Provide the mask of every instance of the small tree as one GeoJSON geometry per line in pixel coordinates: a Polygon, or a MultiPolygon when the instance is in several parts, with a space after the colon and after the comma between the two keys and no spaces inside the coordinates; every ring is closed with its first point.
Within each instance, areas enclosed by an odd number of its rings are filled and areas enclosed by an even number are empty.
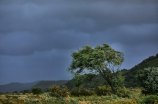
{"type": "Polygon", "coordinates": [[[49,88],[50,92],[50,94],[49,92],[50,96],[57,97],[67,97],[68,95],[68,88],[64,85],[60,87],[54,84],[54,85],[49,88]]]}
{"type": "Polygon", "coordinates": [[[104,44],[103,43],[103,47],[99,46],[96,46],[94,49],[89,46],[84,46],[82,50],[78,50],[78,52],[73,52],[71,56],[72,56],[73,59],[69,68],[68,69],[75,77],[87,72],[88,71],[92,74],[100,74],[110,86],[114,94],[115,92],[116,94],[117,87],[122,87],[124,86],[122,80],[123,82],[123,77],[122,76],[119,70],[119,68],[122,63],[124,59],[123,57],[123,53],[118,51],[116,51],[109,46],[110,45],[104,44]],[[84,73],[84,69],[86,69],[86,70],[84,73]],[[122,78],[118,78],[121,77],[122,77],[122,78]]]}
{"type": "Polygon", "coordinates": [[[37,96],[42,93],[42,89],[38,87],[34,87],[34,89],[33,87],[31,91],[34,95],[37,94],[37,96]]]}
{"type": "Polygon", "coordinates": [[[140,83],[141,87],[142,87],[147,91],[143,93],[148,93],[148,94],[157,92],[158,90],[158,67],[147,67],[149,68],[144,68],[144,70],[139,71],[137,77],[137,78],[140,83]]]}

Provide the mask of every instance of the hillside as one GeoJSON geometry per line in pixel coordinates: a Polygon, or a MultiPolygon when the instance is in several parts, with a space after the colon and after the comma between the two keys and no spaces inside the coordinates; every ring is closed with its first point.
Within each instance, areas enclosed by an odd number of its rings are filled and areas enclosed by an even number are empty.
{"type": "Polygon", "coordinates": [[[138,83],[136,79],[137,72],[140,70],[143,70],[144,68],[151,67],[158,67],[158,54],[155,55],[157,56],[150,56],[149,58],[145,59],[140,63],[136,65],[132,68],[124,73],[123,72],[123,76],[125,76],[125,86],[128,87],[137,87],[138,85],[138,83]]]}
{"type": "MultiPolygon", "coordinates": [[[[138,87],[139,85],[136,79],[137,72],[140,70],[142,70],[147,67],[158,67],[158,54],[155,55],[157,56],[151,56],[148,58],[144,60],[140,63],[136,65],[132,68],[128,70],[126,69],[122,69],[121,72],[122,74],[125,78],[125,82],[124,82],[126,87],[138,87]]],[[[65,85],[70,89],[74,88],[73,87],[73,83],[71,79],[70,81],[68,81],[65,85]]],[[[100,78],[98,80],[100,83],[101,86],[101,82],[104,80],[100,78]]],[[[91,87],[93,86],[88,86],[91,87]]]]}
{"type": "Polygon", "coordinates": [[[13,83],[2,85],[0,85],[0,92],[4,93],[7,92],[11,92],[18,91],[18,92],[23,90],[27,90],[31,88],[33,86],[39,82],[40,81],[35,81],[37,82],[27,83],[20,83],[16,82],[15,84],[15,82],[13,83]]]}
{"type": "Polygon", "coordinates": [[[70,80],[61,80],[57,81],[41,81],[32,87],[39,87],[43,89],[44,89],[48,88],[54,84],[59,85],[57,86],[63,85],[69,81],[70,80]]]}
{"type": "Polygon", "coordinates": [[[38,81],[30,83],[20,83],[16,82],[15,84],[15,82],[13,83],[2,85],[0,85],[0,92],[2,93],[6,93],[7,92],[11,93],[15,91],[19,91],[18,92],[25,90],[30,90],[34,87],[41,87],[43,89],[48,88],[54,84],[59,85],[57,86],[65,84],[65,83],[69,81],[67,80],[60,80],[58,81],[38,81]]]}

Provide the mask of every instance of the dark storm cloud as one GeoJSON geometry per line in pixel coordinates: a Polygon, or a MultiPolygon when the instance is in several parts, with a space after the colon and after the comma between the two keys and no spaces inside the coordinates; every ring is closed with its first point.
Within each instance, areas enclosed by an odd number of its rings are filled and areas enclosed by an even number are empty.
{"type": "Polygon", "coordinates": [[[77,33],[73,31],[69,31],[63,32],[61,29],[61,31],[53,33],[51,34],[53,35],[38,35],[30,33],[20,32],[16,32],[9,34],[5,35],[1,35],[0,38],[0,47],[1,49],[0,54],[3,55],[28,55],[32,54],[36,51],[49,51],[52,49],[73,49],[76,47],[78,47],[83,44],[88,42],[88,35],[84,33],[82,34],[77,33]],[[79,43],[82,41],[84,43],[79,43]]]}
{"type": "Polygon", "coordinates": [[[153,23],[158,22],[157,18],[158,18],[158,5],[156,1],[153,3],[145,2],[147,1],[141,2],[130,2],[132,1],[127,2],[121,1],[123,2],[103,1],[97,1],[99,2],[93,1],[78,1],[80,0],[74,1],[51,1],[47,2],[43,1],[39,1],[35,0],[33,3],[32,1],[17,3],[12,3],[12,2],[9,4],[7,3],[1,6],[1,13],[3,18],[1,19],[2,23],[1,26],[4,26],[4,27],[0,29],[3,31],[13,30],[12,31],[18,30],[16,31],[26,31],[28,30],[37,32],[42,30],[46,32],[66,29],[67,30],[71,29],[79,31],[89,32],[93,31],[93,32],[106,29],[107,27],[120,25],[123,24],[140,24],[153,23]],[[9,26],[7,28],[3,25],[6,24],[9,26]]]}
{"type": "Polygon", "coordinates": [[[142,61],[144,59],[151,55],[155,55],[158,51],[158,5],[158,1],[156,0],[97,0],[65,0],[13,0],[1,0],[0,3],[0,83],[5,83],[15,81],[19,81],[23,82],[24,80],[30,82],[31,80],[52,79],[70,79],[71,75],[66,72],[67,67],[70,65],[71,59],[71,51],[77,51],[78,48],[82,48],[82,46],[87,45],[94,47],[98,44],[105,43],[109,44],[113,48],[120,51],[124,52],[125,56],[125,61],[122,66],[122,68],[130,68],[142,61]]]}
{"type": "MultiPolygon", "coordinates": [[[[1,48],[0,54],[17,55],[33,54],[34,50],[42,51],[43,50],[50,50],[54,48],[62,48],[67,47],[65,48],[71,47],[70,48],[78,44],[82,45],[86,42],[89,36],[98,32],[102,32],[105,30],[122,25],[131,25],[156,24],[158,21],[158,5],[156,1],[150,1],[152,2],[145,1],[141,2],[135,1],[125,1],[127,2],[122,1],[118,2],[114,0],[115,1],[81,1],[46,1],[36,0],[34,1],[24,1],[12,2],[2,1],[5,3],[1,3],[1,9],[0,7],[1,12],[0,23],[1,21],[0,27],[1,35],[1,44],[0,48],[1,48]],[[81,40],[83,44],[79,44],[81,40]],[[12,39],[6,38],[7,36],[12,39]],[[15,44],[16,48],[13,49],[15,44]]],[[[130,35],[126,35],[123,37],[127,37],[130,35]]],[[[128,32],[127,34],[132,34],[128,32]]],[[[126,38],[127,42],[129,40],[126,38]]]]}

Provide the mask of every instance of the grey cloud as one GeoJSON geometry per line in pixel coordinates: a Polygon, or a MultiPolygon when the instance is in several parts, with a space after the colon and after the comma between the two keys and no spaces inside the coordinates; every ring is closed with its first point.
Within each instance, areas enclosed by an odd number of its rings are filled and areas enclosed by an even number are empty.
{"type": "Polygon", "coordinates": [[[88,43],[89,41],[89,35],[87,34],[77,33],[74,31],[59,31],[54,34],[53,33],[49,35],[38,35],[29,33],[21,32],[16,32],[11,34],[5,35],[0,36],[0,54],[3,55],[28,55],[32,54],[36,51],[48,51],[52,49],[60,49],[64,50],[66,49],[71,50],[69,49],[74,49],[88,43]]]}
{"type": "Polygon", "coordinates": [[[36,31],[36,32],[41,30],[41,28],[46,31],[50,31],[64,29],[73,29],[75,30],[88,32],[93,31],[98,31],[99,29],[103,30],[107,28],[107,27],[120,25],[125,24],[137,24],[156,23],[158,22],[157,17],[158,19],[158,4],[156,3],[151,3],[147,2],[147,1],[143,3],[137,2],[123,2],[119,3],[110,1],[101,1],[96,2],[96,1],[87,2],[80,0],[82,1],[65,1],[60,2],[54,1],[49,2],[41,1],[37,1],[34,3],[29,1],[22,4],[11,4],[11,3],[1,7],[1,14],[3,15],[3,19],[1,19],[2,24],[0,25],[4,27],[4,24],[8,24],[8,27],[1,28],[2,31],[15,30],[29,30],[36,31]],[[9,22],[7,18],[11,18],[9,20],[9,22]],[[38,2],[43,2],[39,4],[38,3],[38,2]],[[34,30],[31,29],[33,28],[34,30]]]}
{"type": "Polygon", "coordinates": [[[66,70],[71,62],[71,51],[77,51],[77,49],[81,49],[83,45],[88,45],[94,47],[98,44],[99,45],[103,45],[100,43],[106,43],[116,50],[124,52],[125,56],[125,61],[122,66],[122,68],[130,68],[149,56],[154,55],[158,52],[158,6],[158,0],[103,0],[74,0],[66,0],[68,1],[60,0],[14,0],[1,0],[0,3],[0,83],[5,83],[15,81],[21,81],[19,82],[46,79],[70,79],[71,75],[66,70]]]}

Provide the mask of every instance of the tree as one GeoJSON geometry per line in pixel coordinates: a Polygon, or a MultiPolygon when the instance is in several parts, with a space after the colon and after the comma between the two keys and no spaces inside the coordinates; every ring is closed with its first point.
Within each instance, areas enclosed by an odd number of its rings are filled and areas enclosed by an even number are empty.
{"type": "Polygon", "coordinates": [[[13,94],[18,94],[18,91],[13,91],[13,94]]]}
{"type": "Polygon", "coordinates": [[[95,75],[97,74],[101,75],[104,79],[110,86],[113,92],[113,93],[117,93],[116,92],[118,86],[124,87],[123,80],[124,82],[124,79],[121,74],[119,70],[120,65],[121,65],[124,60],[123,56],[124,56],[122,52],[116,51],[109,46],[110,45],[105,44],[104,43],[102,47],[97,45],[94,49],[89,46],[84,46],[82,50],[79,50],[78,48],[78,52],[74,52],[71,54],[72,58],[73,58],[70,66],[68,69],[74,76],[75,77],[76,77],[83,74],[84,73],[88,72],[95,75]]]}
{"type": "Polygon", "coordinates": [[[96,75],[92,74],[86,74],[82,75],[78,75],[76,76],[72,79],[73,83],[73,87],[75,87],[79,89],[86,85],[87,85],[91,84],[89,83],[92,79],[96,77],[96,75]]]}
{"type": "Polygon", "coordinates": [[[140,83],[141,87],[142,87],[147,91],[143,93],[149,93],[147,94],[154,93],[157,91],[158,91],[158,67],[147,67],[149,68],[144,68],[144,70],[140,70],[138,73],[137,78],[140,83]]]}
{"type": "Polygon", "coordinates": [[[37,96],[42,93],[42,89],[38,87],[34,87],[34,89],[33,87],[31,91],[34,95],[37,94],[37,96]]]}

